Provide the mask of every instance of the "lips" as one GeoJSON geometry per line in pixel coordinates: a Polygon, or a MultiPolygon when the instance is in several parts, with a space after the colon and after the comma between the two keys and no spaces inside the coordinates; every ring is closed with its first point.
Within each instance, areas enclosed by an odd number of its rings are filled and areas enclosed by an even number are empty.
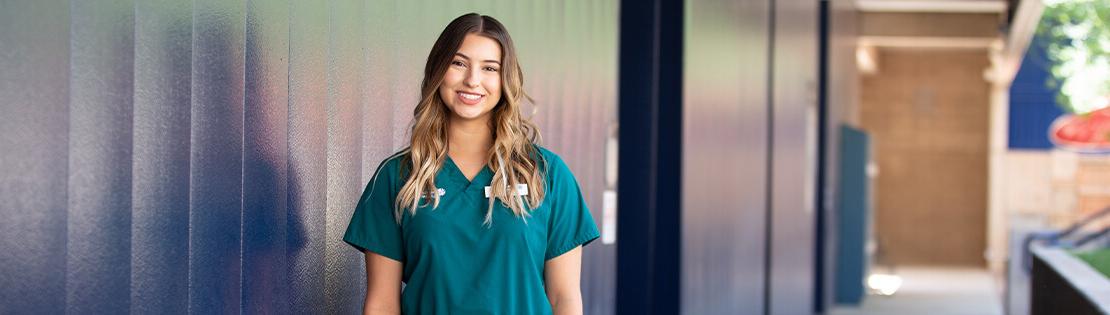
{"type": "Polygon", "coordinates": [[[458,91],[457,93],[459,100],[465,104],[470,105],[474,105],[479,103],[485,96],[481,94],[464,92],[458,91]]]}

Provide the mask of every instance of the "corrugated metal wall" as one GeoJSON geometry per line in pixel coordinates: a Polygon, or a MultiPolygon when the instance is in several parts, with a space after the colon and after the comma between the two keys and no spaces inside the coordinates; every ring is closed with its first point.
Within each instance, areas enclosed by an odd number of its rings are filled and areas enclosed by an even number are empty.
{"type": "MultiPolygon", "coordinates": [[[[67,252],[68,183],[70,175],[68,171],[70,94],[69,41],[70,8],[67,2],[29,2],[4,4],[0,11],[0,44],[4,47],[0,56],[0,99],[5,103],[0,121],[0,166],[3,174],[0,178],[0,200],[2,206],[0,225],[0,297],[3,301],[0,312],[11,313],[15,310],[37,310],[43,313],[62,313],[66,311],[67,274],[66,270],[70,256],[67,252]],[[8,46],[16,41],[24,44],[8,46]]],[[[105,246],[120,246],[120,241],[104,239],[105,246]]],[[[77,266],[89,261],[86,257],[75,257],[77,266]]],[[[113,257],[130,251],[113,250],[113,257]]],[[[121,287],[117,284],[103,284],[107,287],[121,287]]],[[[114,200],[131,200],[128,196],[114,200]]],[[[99,183],[108,183],[112,179],[105,179],[99,183]]]]}
{"type": "Polygon", "coordinates": [[[817,72],[818,17],[817,2],[686,0],[684,99],[682,210],[682,310],[684,314],[803,314],[813,312],[815,206],[814,202],[817,135],[817,72]]]}
{"type": "Polygon", "coordinates": [[[685,60],[684,79],[683,182],[682,270],[683,274],[682,308],[683,314],[708,314],[763,313],[765,302],[768,188],[769,111],[770,13],[770,1],[699,1],[686,1],[685,60]]]}
{"type": "MultiPolygon", "coordinates": [[[[577,175],[600,226],[606,143],[615,114],[617,4],[613,1],[236,1],[118,1],[107,2],[21,1],[0,3],[0,93],[4,114],[0,119],[0,254],[0,313],[245,312],[310,313],[356,313],[365,288],[361,254],[339,241],[359,194],[377,162],[404,145],[425,57],[439,31],[455,16],[472,11],[493,15],[505,23],[516,39],[529,90],[539,103],[537,117],[549,148],[562,155],[577,175]]],[[[614,301],[614,247],[599,242],[585,248],[583,291],[588,313],[611,313],[614,301]]]]}
{"type": "Polygon", "coordinates": [[[817,163],[817,40],[817,1],[775,1],[775,47],[773,105],[774,120],[771,171],[775,177],[771,182],[770,285],[771,305],[769,314],[806,314],[814,311],[815,260],[816,250],[814,238],[817,217],[815,200],[817,163]]]}
{"type": "Polygon", "coordinates": [[[816,1],[776,1],[774,11],[774,36],[772,80],[772,175],[771,190],[769,274],[771,305],[768,314],[804,314],[812,312],[815,280],[815,239],[816,205],[814,201],[817,160],[818,115],[817,101],[818,67],[817,62],[818,28],[817,21],[818,13],[816,1]]]}

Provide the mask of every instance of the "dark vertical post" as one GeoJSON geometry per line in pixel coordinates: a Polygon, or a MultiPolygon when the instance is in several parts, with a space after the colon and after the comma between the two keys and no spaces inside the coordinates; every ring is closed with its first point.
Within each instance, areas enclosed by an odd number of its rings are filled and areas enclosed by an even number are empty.
{"type": "Polygon", "coordinates": [[[680,312],[681,278],[681,232],[682,100],[683,2],[676,0],[623,1],[620,8],[619,85],[619,131],[620,143],[618,204],[623,211],[618,211],[617,282],[617,314],[676,314],[680,312]]]}
{"type": "Polygon", "coordinates": [[[825,284],[826,222],[827,218],[826,214],[825,199],[826,174],[828,103],[827,87],[828,71],[829,18],[830,10],[828,1],[823,0],[818,3],[818,94],[817,140],[816,183],[814,198],[816,213],[814,240],[814,313],[819,314],[824,313],[826,300],[825,295],[825,284]]]}
{"type": "Polygon", "coordinates": [[[774,172],[775,134],[775,76],[776,14],[774,0],[769,0],[767,14],[768,32],[766,49],[768,58],[766,76],[767,101],[766,122],[767,122],[765,172],[765,190],[766,210],[764,217],[765,234],[763,239],[765,244],[763,255],[763,315],[770,315],[772,304],[772,280],[773,252],[775,201],[774,194],[775,176],[774,172]]]}

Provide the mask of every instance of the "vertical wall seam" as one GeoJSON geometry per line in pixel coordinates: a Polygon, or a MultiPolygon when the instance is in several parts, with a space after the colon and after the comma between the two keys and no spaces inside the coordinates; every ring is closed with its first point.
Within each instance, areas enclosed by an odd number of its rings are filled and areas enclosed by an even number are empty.
{"type": "Polygon", "coordinates": [[[248,3],[252,0],[246,0],[242,2],[243,18],[242,23],[244,35],[241,45],[243,56],[242,64],[244,68],[241,72],[242,91],[242,97],[239,105],[242,112],[240,124],[241,128],[240,139],[239,191],[240,195],[238,200],[240,216],[239,225],[240,230],[239,247],[239,308],[240,314],[245,313],[245,298],[247,287],[245,283],[246,272],[245,255],[244,249],[245,245],[245,176],[246,145],[247,137],[246,133],[247,125],[246,117],[247,87],[246,79],[247,71],[247,59],[249,54],[247,47],[247,41],[251,39],[247,36],[251,11],[248,3]]]}
{"type": "Polygon", "coordinates": [[[775,64],[776,16],[775,0],[768,0],[768,47],[767,51],[768,57],[766,78],[767,86],[767,131],[765,181],[766,214],[765,218],[764,264],[763,311],[764,315],[770,315],[772,310],[771,303],[772,285],[771,281],[772,265],[773,261],[772,257],[774,240],[773,212],[774,200],[773,172],[774,144],[774,129],[775,125],[774,116],[774,90],[775,86],[774,75],[775,64]]]}
{"type": "Polygon", "coordinates": [[[68,310],[69,295],[68,291],[70,270],[69,265],[69,236],[70,232],[69,223],[69,204],[71,197],[70,187],[71,177],[71,170],[70,163],[73,153],[71,152],[72,144],[72,124],[73,102],[72,97],[73,91],[73,68],[72,54],[73,48],[73,2],[70,0],[68,18],[67,22],[69,25],[67,35],[69,35],[67,41],[66,62],[69,63],[65,68],[67,70],[66,77],[67,84],[66,89],[67,94],[65,98],[67,103],[65,107],[67,111],[65,124],[66,162],[64,167],[65,181],[64,187],[66,187],[64,195],[64,201],[60,204],[64,204],[63,212],[65,237],[63,238],[64,248],[62,267],[63,265],[62,288],[61,297],[63,304],[61,308],[64,310],[68,310]]]}
{"type": "MultiPolygon", "coordinates": [[[[193,226],[192,218],[191,214],[192,210],[192,177],[193,165],[191,157],[185,160],[185,171],[188,177],[186,185],[186,211],[185,216],[187,221],[186,254],[185,260],[186,264],[185,268],[186,276],[186,294],[185,299],[186,309],[191,315],[192,311],[191,299],[192,293],[192,287],[191,280],[193,276],[191,266],[193,226]]],[[[195,51],[196,31],[195,27],[196,9],[196,0],[193,0],[189,10],[192,12],[190,16],[190,26],[191,32],[190,37],[192,41],[189,48],[189,71],[190,76],[189,81],[189,99],[187,103],[190,108],[189,110],[188,123],[184,125],[189,128],[188,133],[192,135],[192,123],[194,119],[192,114],[192,110],[194,98],[192,92],[195,87],[195,77],[193,74],[193,66],[194,62],[192,56],[195,51]]],[[[190,156],[192,151],[195,146],[190,135],[186,150],[190,156]]]]}
{"type": "Polygon", "coordinates": [[[324,280],[323,288],[324,294],[324,303],[323,308],[325,313],[334,312],[334,307],[331,302],[336,298],[329,294],[328,278],[329,272],[327,266],[329,253],[327,237],[329,232],[328,219],[329,210],[330,174],[331,165],[329,161],[332,148],[331,141],[332,137],[331,128],[332,119],[330,113],[331,102],[332,98],[331,87],[333,81],[331,76],[333,31],[334,22],[333,13],[334,0],[329,0],[324,5],[326,24],[323,28],[325,38],[323,45],[324,52],[322,58],[324,88],[323,107],[323,161],[324,165],[323,180],[323,204],[320,208],[323,212],[322,219],[324,223],[321,232],[323,236],[321,257],[325,267],[322,276],[324,280]]]}
{"type": "Polygon", "coordinates": [[[130,223],[129,246],[128,299],[128,309],[130,313],[135,313],[135,308],[136,292],[134,282],[134,273],[135,252],[134,248],[135,228],[135,193],[136,189],[135,178],[135,129],[136,95],[138,92],[135,86],[138,68],[136,58],[139,54],[136,36],[137,32],[139,12],[138,8],[139,4],[132,1],[132,24],[131,28],[132,34],[131,83],[131,119],[130,123],[131,129],[131,144],[130,163],[131,167],[130,182],[130,206],[129,217],[130,223]]]}
{"type": "MultiPolygon", "coordinates": [[[[292,134],[293,112],[292,108],[293,98],[289,92],[292,82],[292,72],[293,40],[292,35],[294,6],[292,1],[286,0],[287,9],[285,38],[286,36],[286,95],[286,119],[285,123],[286,127],[285,138],[286,148],[284,153],[285,167],[286,175],[284,179],[285,191],[285,224],[284,228],[286,232],[284,237],[281,241],[284,249],[282,255],[285,262],[283,270],[287,281],[291,282],[290,275],[291,264],[289,262],[289,226],[292,221],[290,209],[293,207],[292,194],[292,189],[289,189],[291,176],[294,172],[292,168],[293,162],[291,161],[293,153],[291,149],[293,145],[290,140],[293,136],[292,134]]],[[[292,295],[287,284],[285,290],[284,310],[291,313],[293,309],[293,300],[292,295]]]]}
{"type": "Polygon", "coordinates": [[[134,237],[134,181],[135,166],[134,161],[135,151],[134,147],[135,139],[135,67],[135,57],[137,54],[135,35],[137,20],[136,5],[134,1],[131,2],[132,10],[130,20],[131,24],[130,45],[131,43],[130,70],[131,77],[130,86],[130,114],[128,118],[127,126],[130,128],[128,133],[129,149],[127,156],[130,160],[127,178],[129,182],[128,199],[128,230],[127,253],[128,259],[127,274],[128,276],[126,280],[128,289],[127,300],[127,305],[129,312],[134,299],[130,289],[133,285],[133,279],[130,275],[134,273],[134,263],[130,257],[134,257],[134,245],[133,241],[134,237]]]}
{"type": "Polygon", "coordinates": [[[187,169],[189,176],[188,191],[187,196],[188,212],[186,215],[188,222],[188,226],[186,248],[186,266],[187,280],[186,309],[187,313],[193,314],[192,308],[193,284],[192,259],[193,253],[192,244],[193,240],[192,199],[193,182],[192,157],[192,153],[194,146],[194,138],[192,135],[192,127],[194,111],[194,92],[196,85],[196,79],[194,65],[197,38],[196,19],[196,0],[193,0],[191,8],[191,32],[190,36],[191,40],[190,47],[190,98],[189,103],[190,109],[189,136],[189,146],[188,151],[190,156],[187,163],[188,165],[187,169]]]}

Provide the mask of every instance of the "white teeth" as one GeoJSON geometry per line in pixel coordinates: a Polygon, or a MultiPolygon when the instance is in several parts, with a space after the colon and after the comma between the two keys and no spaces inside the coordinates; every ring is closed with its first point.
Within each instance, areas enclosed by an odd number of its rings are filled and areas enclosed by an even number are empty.
{"type": "Polygon", "coordinates": [[[477,100],[481,98],[481,95],[464,93],[458,93],[464,98],[470,100],[477,100]]]}

